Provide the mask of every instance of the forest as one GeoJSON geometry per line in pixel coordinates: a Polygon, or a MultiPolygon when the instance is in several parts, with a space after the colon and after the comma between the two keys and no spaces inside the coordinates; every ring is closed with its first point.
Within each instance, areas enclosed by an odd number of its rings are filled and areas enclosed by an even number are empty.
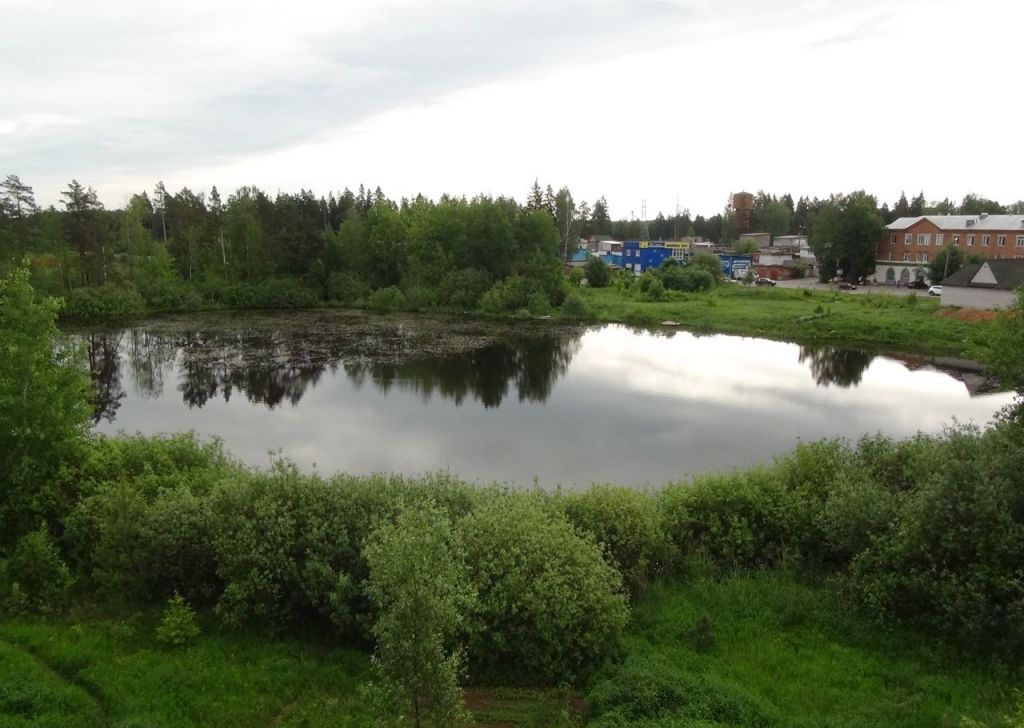
{"type": "MultiPolygon", "coordinates": [[[[736,218],[730,206],[709,218],[684,211],[648,220],[611,220],[607,200],[575,201],[569,189],[534,184],[521,204],[510,197],[450,197],[391,200],[377,187],[318,196],[308,190],[272,195],[252,187],[243,187],[224,198],[214,185],[207,194],[184,188],[173,194],[159,182],[152,193],[135,193],[121,209],[107,209],[92,188],[74,180],[60,193],[61,205],[40,209],[32,187],[10,174],[0,185],[0,273],[31,260],[32,284],[41,294],[65,297],[64,318],[81,321],[115,319],[150,313],[218,308],[302,308],[328,304],[390,310],[545,314],[571,300],[570,311],[582,309],[562,273],[580,238],[605,234],[617,239],[673,239],[690,235],[725,244],[736,240],[736,218]]],[[[840,268],[848,275],[866,275],[873,266],[874,245],[883,224],[898,216],[925,213],[1020,210],[1022,203],[1007,206],[970,194],[958,206],[948,201],[927,205],[923,193],[909,201],[903,195],[892,207],[863,192],[812,199],[756,194],[751,227],[774,234],[809,234],[827,277],[840,268]]],[[[707,290],[708,282],[674,280],[680,290],[707,290]]]]}

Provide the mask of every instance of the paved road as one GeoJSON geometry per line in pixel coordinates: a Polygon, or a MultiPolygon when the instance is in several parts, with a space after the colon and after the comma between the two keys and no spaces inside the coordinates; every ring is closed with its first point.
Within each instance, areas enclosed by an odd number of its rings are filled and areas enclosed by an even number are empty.
{"type": "MultiPolygon", "coordinates": [[[[902,286],[896,287],[889,285],[860,285],[855,291],[841,291],[845,293],[857,294],[874,293],[880,293],[905,296],[913,292],[921,296],[928,296],[927,291],[911,289],[902,286]]],[[[801,279],[776,281],[779,288],[811,288],[817,290],[839,290],[837,284],[824,284],[813,278],[805,278],[801,279]]]]}

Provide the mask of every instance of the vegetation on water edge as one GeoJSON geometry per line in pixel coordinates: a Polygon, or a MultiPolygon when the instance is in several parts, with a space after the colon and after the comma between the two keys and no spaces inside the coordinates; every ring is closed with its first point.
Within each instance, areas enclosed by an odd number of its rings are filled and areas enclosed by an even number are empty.
{"type": "MultiPolygon", "coordinates": [[[[472,486],[445,475],[416,478],[305,475],[285,462],[261,472],[235,464],[216,443],[198,443],[193,436],[112,439],[87,435],[85,393],[74,351],[60,347],[54,322],[54,304],[35,302],[24,272],[0,283],[5,349],[0,387],[5,489],[0,495],[5,527],[0,544],[0,608],[12,615],[121,608],[142,616],[167,604],[162,622],[147,627],[146,643],[206,645],[230,638],[224,630],[279,635],[315,634],[319,642],[360,650],[372,645],[391,699],[378,701],[370,688],[359,694],[377,716],[436,712],[451,720],[463,663],[470,683],[500,685],[591,685],[595,716],[615,726],[638,710],[643,720],[672,721],[681,704],[704,706],[681,717],[737,724],[788,724],[784,716],[801,708],[777,691],[717,687],[692,674],[686,692],[667,695],[668,712],[630,705],[631,696],[611,688],[600,692],[601,676],[630,668],[629,608],[674,588],[700,590],[690,571],[695,560],[719,578],[783,567],[803,581],[822,582],[850,608],[850,622],[927,635],[952,654],[1004,663],[1007,682],[1019,675],[1024,636],[1024,434],[1017,408],[985,431],[962,426],[900,442],[880,436],[806,444],[767,467],[673,483],[656,493],[601,485],[579,493],[524,492],[472,486]],[[439,581],[423,582],[424,568],[439,581]]],[[[114,699],[87,696],[96,679],[90,671],[76,687],[40,678],[56,702],[108,715],[114,699]]],[[[14,615],[0,633],[0,648],[34,674],[80,674],[84,668],[32,667],[22,639],[7,636],[10,624],[47,625],[14,615]]],[[[716,613],[687,625],[685,640],[698,654],[714,654],[716,613]]],[[[1011,363],[1021,318],[1010,314],[988,343],[1011,363]]],[[[0,699],[4,712],[48,703],[14,684],[0,699]]],[[[145,650],[147,680],[169,668],[145,650]]],[[[969,700],[948,709],[974,712],[969,700]]]]}

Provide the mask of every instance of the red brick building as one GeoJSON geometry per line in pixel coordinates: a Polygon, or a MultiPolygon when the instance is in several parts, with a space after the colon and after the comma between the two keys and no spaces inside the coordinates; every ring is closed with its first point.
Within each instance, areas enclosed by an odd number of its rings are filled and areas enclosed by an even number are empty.
{"type": "Polygon", "coordinates": [[[1012,259],[1024,259],[1024,215],[981,215],[933,215],[900,218],[886,226],[876,248],[876,282],[886,284],[906,284],[915,280],[928,278],[928,266],[942,250],[951,245],[959,246],[964,255],[980,254],[991,260],[1012,259]]]}

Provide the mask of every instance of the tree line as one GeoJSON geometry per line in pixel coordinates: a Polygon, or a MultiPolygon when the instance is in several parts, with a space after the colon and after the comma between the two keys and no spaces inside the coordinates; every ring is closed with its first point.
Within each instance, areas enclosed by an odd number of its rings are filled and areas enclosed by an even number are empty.
{"type": "MultiPolygon", "coordinates": [[[[523,204],[510,197],[388,198],[378,186],[316,197],[310,190],[272,195],[254,187],[242,187],[225,198],[215,185],[208,194],[184,188],[172,194],[161,181],[152,192],[134,193],[122,209],[106,209],[94,189],[73,179],[61,193],[61,205],[39,208],[32,188],[14,174],[0,182],[0,273],[31,257],[33,285],[43,293],[68,298],[67,314],[85,319],[167,310],[187,310],[209,305],[260,307],[310,306],[325,301],[382,308],[472,310],[483,306],[497,313],[525,309],[535,312],[561,305],[567,294],[561,270],[582,237],[607,236],[617,239],[674,239],[694,235],[721,244],[738,239],[735,210],[730,205],[713,217],[693,216],[687,210],[646,220],[612,219],[604,196],[592,204],[574,199],[569,189],[533,184],[523,204]]],[[[751,228],[776,235],[808,234],[821,262],[823,278],[865,276],[873,266],[873,250],[883,225],[898,216],[947,212],[998,212],[1024,209],[1024,201],[1008,206],[970,194],[957,206],[947,200],[927,205],[923,193],[908,201],[904,194],[892,207],[863,192],[820,199],[760,192],[754,198],[751,228]]]]}

